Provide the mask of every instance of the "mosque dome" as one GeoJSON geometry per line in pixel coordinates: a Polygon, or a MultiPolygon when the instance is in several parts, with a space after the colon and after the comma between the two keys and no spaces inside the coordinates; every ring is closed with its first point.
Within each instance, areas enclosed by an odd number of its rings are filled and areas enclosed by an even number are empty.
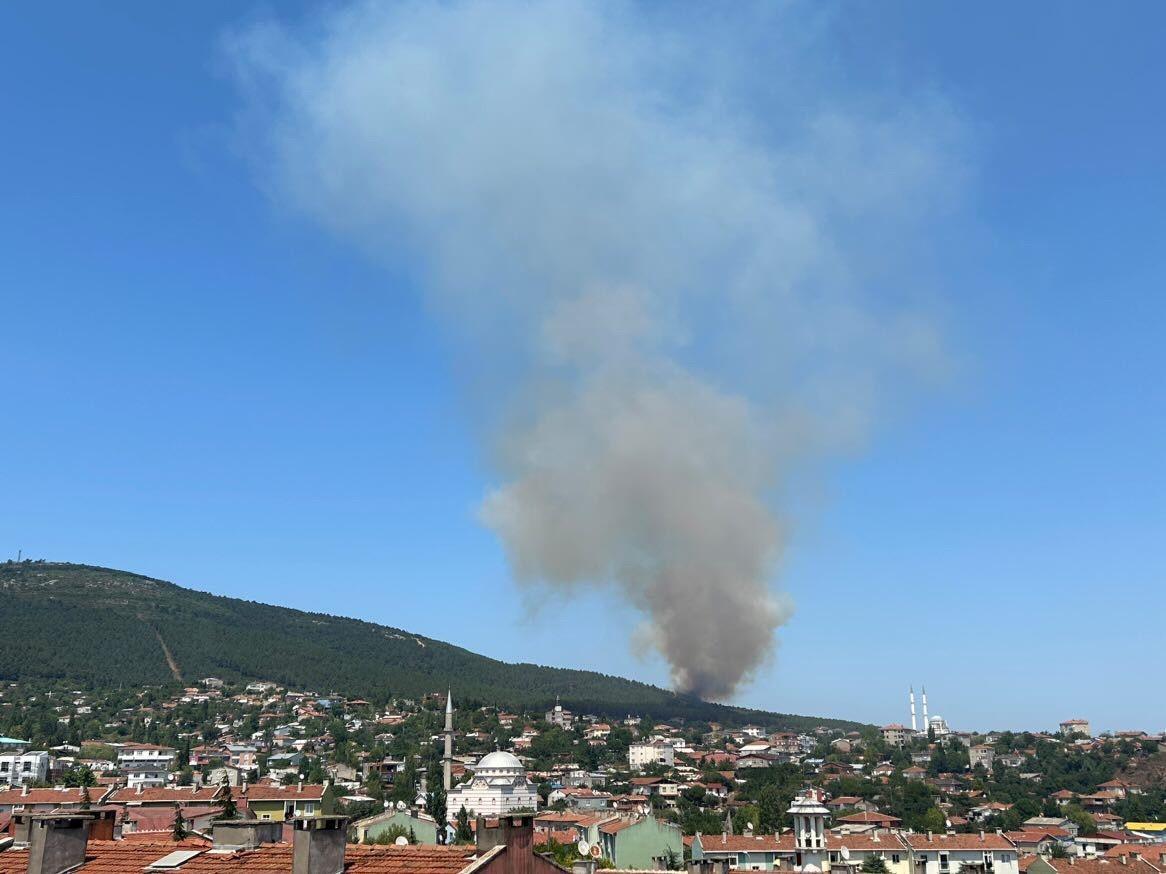
{"type": "Polygon", "coordinates": [[[489,776],[489,772],[496,772],[518,774],[524,773],[525,769],[520,760],[513,754],[503,751],[495,751],[483,757],[474,768],[475,773],[484,776],[489,776]]]}

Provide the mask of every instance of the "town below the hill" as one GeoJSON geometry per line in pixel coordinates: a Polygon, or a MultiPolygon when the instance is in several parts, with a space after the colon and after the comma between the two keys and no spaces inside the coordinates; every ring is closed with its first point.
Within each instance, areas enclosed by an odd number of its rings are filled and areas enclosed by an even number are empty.
{"type": "Polygon", "coordinates": [[[893,874],[1014,874],[1025,869],[1044,874],[1117,861],[1149,873],[1166,869],[1162,736],[1139,731],[1095,736],[1085,719],[1066,719],[1055,732],[962,732],[927,712],[925,691],[921,724],[910,696],[911,723],[846,731],[826,726],[800,733],[763,726],[653,720],[649,714],[575,713],[560,700],[533,714],[491,705],[458,706],[451,691],[377,702],[260,682],[236,683],[209,676],[195,686],[89,692],[51,684],[8,684],[0,697],[0,833],[17,853],[30,842],[30,824],[39,817],[86,814],[113,841],[212,848],[248,822],[271,829],[251,844],[291,844],[296,822],[343,823],[345,841],[363,846],[474,847],[501,822],[529,822],[532,853],[567,868],[577,864],[624,869],[677,869],[685,864],[758,870],[889,872],[893,874]]]}

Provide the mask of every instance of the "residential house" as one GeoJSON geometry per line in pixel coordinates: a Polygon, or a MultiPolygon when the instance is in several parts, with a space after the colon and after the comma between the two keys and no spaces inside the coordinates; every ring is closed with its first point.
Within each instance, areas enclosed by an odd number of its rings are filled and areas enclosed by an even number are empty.
{"type": "Polygon", "coordinates": [[[634,743],[628,746],[628,766],[634,770],[640,770],[655,763],[670,768],[674,766],[675,758],[675,751],[672,745],[661,742],[651,742],[647,743],[634,743]]]}
{"type": "Polygon", "coordinates": [[[326,788],[322,785],[307,785],[300,783],[292,786],[253,785],[244,787],[237,795],[238,802],[245,806],[253,818],[265,820],[284,821],[300,817],[309,817],[318,815],[321,811],[323,795],[326,788]]]}
{"type": "Polygon", "coordinates": [[[132,743],[123,745],[117,749],[118,770],[126,779],[127,786],[133,788],[139,785],[148,787],[165,785],[170,773],[174,768],[177,757],[177,751],[170,747],[147,744],[132,743]]]}
{"type": "Polygon", "coordinates": [[[1023,826],[1025,830],[1052,829],[1062,829],[1075,839],[1079,832],[1079,826],[1073,820],[1063,817],[1033,817],[1024,821],[1023,826]]]}
{"type": "Polygon", "coordinates": [[[0,815],[24,812],[29,813],[46,813],[59,808],[80,808],[86,801],[86,795],[91,805],[101,804],[109,790],[101,787],[91,787],[87,792],[80,788],[42,788],[34,789],[25,785],[19,788],[0,789],[0,815]]]}
{"type": "Polygon", "coordinates": [[[0,784],[19,786],[32,783],[43,783],[48,780],[51,764],[51,757],[47,751],[26,751],[4,754],[0,754],[0,784]]]}
{"type": "Polygon", "coordinates": [[[909,848],[912,874],[970,874],[991,872],[995,874],[1019,874],[1019,854],[1015,844],[1002,834],[981,832],[977,834],[953,834],[937,835],[929,833],[907,833],[901,836],[909,848]]]}
{"type": "Polygon", "coordinates": [[[969,747],[969,757],[971,767],[982,766],[988,771],[992,770],[995,753],[995,748],[987,744],[977,744],[969,747]]]}
{"type": "Polygon", "coordinates": [[[661,821],[649,816],[637,819],[618,819],[600,824],[597,830],[602,856],[620,869],[667,869],[672,861],[679,862],[683,860],[684,849],[679,826],[661,821]]]}
{"type": "Polygon", "coordinates": [[[892,746],[900,747],[906,744],[908,739],[912,733],[908,727],[897,723],[893,723],[882,727],[881,732],[884,741],[887,745],[892,746]]]}
{"type": "Polygon", "coordinates": [[[656,777],[635,777],[630,779],[631,791],[634,794],[652,796],[656,796],[666,799],[674,799],[680,795],[680,787],[677,781],[664,777],[654,776],[656,777]]]}
{"type": "Polygon", "coordinates": [[[699,833],[694,836],[691,843],[691,859],[695,862],[727,863],[730,869],[761,871],[772,871],[789,866],[794,862],[796,853],[795,840],[792,833],[783,835],[761,834],[730,835],[723,832],[719,834],[704,835],[699,833]]]}
{"type": "Polygon", "coordinates": [[[1082,736],[1088,738],[1092,737],[1091,727],[1089,721],[1085,719],[1076,718],[1063,721],[1059,724],[1060,732],[1067,737],[1078,736],[1082,736]]]}

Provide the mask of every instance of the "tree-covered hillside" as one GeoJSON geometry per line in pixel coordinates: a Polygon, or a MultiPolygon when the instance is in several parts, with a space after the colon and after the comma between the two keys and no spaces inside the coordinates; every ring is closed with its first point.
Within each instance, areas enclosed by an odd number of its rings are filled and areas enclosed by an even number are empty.
{"type": "Polygon", "coordinates": [[[384,700],[392,696],[417,696],[451,685],[459,700],[519,708],[541,708],[561,695],[564,704],[577,710],[610,714],[632,713],[717,721],[730,725],[753,721],[775,728],[806,730],[821,725],[849,729],[858,725],[848,721],[761,712],[706,702],[645,684],[593,672],[500,662],[437,640],[359,620],[312,613],[208,594],[127,572],[82,565],[24,561],[0,565],[0,680],[66,680],[94,688],[190,681],[206,676],[270,680],[287,686],[384,700]]]}

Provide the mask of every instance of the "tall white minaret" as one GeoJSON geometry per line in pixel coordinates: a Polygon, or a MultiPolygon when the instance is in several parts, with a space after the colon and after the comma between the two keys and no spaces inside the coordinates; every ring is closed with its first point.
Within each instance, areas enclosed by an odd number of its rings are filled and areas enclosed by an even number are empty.
{"type": "Polygon", "coordinates": [[[915,703],[915,699],[912,685],[910,688],[909,696],[911,723],[911,728],[913,733],[917,732],[917,727],[915,703]]]}
{"type": "Polygon", "coordinates": [[[927,696],[925,685],[922,688],[922,707],[923,727],[925,732],[929,730],[930,727],[928,715],[927,696]]]}
{"type": "Polygon", "coordinates": [[[452,766],[453,724],[453,713],[451,689],[447,693],[447,699],[445,715],[443,769],[443,786],[447,795],[451,788],[452,766]]]}

